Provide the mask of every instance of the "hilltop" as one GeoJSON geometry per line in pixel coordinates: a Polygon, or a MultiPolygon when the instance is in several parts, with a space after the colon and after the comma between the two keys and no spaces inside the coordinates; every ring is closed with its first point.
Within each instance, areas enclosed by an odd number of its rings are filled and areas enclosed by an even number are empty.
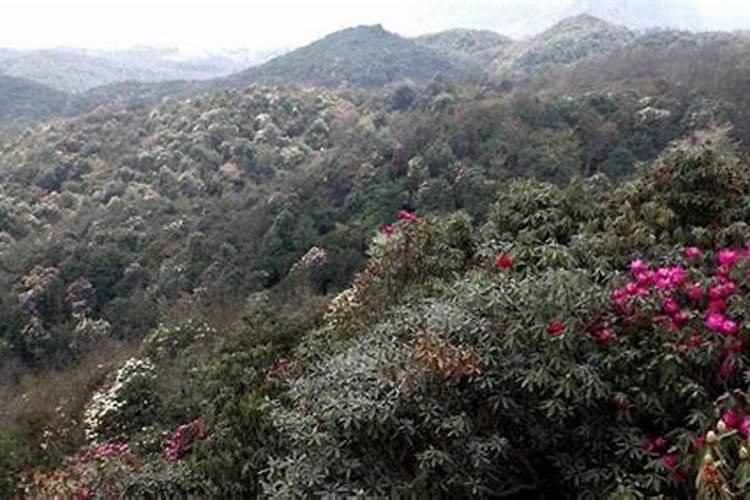
{"type": "Polygon", "coordinates": [[[68,100],[67,95],[48,87],[29,80],[2,75],[0,73],[0,125],[9,126],[19,126],[61,114],[65,110],[68,100]]]}
{"type": "Polygon", "coordinates": [[[350,28],[329,35],[309,45],[278,57],[262,65],[242,72],[228,79],[228,83],[234,86],[240,86],[252,83],[267,85],[285,85],[294,84],[333,87],[345,84],[362,87],[379,87],[398,80],[410,79],[417,82],[425,82],[438,76],[449,78],[461,77],[467,74],[455,60],[437,51],[385,30],[379,25],[350,28]]]}
{"type": "Polygon", "coordinates": [[[501,34],[486,30],[453,29],[446,31],[424,35],[414,38],[417,43],[433,49],[451,58],[462,59],[471,64],[485,65],[503,56],[508,48],[514,43],[512,39],[501,34]]]}
{"type": "Polygon", "coordinates": [[[636,35],[626,28],[613,25],[588,14],[582,14],[562,21],[528,40],[519,42],[510,47],[506,53],[495,61],[494,68],[495,74],[504,78],[534,74],[554,66],[571,64],[592,56],[605,54],[631,43],[637,39],[636,35]]]}

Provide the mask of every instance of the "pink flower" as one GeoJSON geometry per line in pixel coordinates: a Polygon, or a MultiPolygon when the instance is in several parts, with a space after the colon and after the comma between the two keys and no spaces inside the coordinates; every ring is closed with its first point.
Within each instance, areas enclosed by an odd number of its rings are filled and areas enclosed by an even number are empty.
{"type": "Polygon", "coordinates": [[[682,286],[686,280],[686,273],[684,268],[680,266],[674,266],[667,269],[668,271],[668,278],[671,284],[676,287],[682,286]]]}
{"type": "Polygon", "coordinates": [[[732,281],[728,281],[723,285],[721,289],[722,293],[724,296],[728,296],[732,295],[736,293],[738,289],[737,285],[733,282],[732,281]]]}
{"type": "Polygon", "coordinates": [[[717,257],[717,261],[721,267],[722,266],[730,267],[737,263],[740,258],[740,253],[734,250],[728,249],[721,249],[717,257]]]}
{"type": "Polygon", "coordinates": [[[721,287],[710,287],[708,290],[708,295],[710,299],[718,299],[723,297],[724,296],[723,291],[721,287]]]}
{"type": "Polygon", "coordinates": [[[665,312],[670,315],[676,315],[679,311],[679,304],[671,297],[666,299],[662,302],[662,306],[665,312]]]}
{"type": "Polygon", "coordinates": [[[650,270],[649,270],[638,273],[636,276],[636,280],[637,284],[643,287],[648,286],[654,283],[655,273],[650,270]]]}
{"type": "Polygon", "coordinates": [[[729,319],[723,321],[720,329],[721,333],[729,336],[733,336],[737,334],[739,328],[738,324],[734,321],[729,319]]]}
{"type": "Polygon", "coordinates": [[[611,329],[607,328],[605,329],[604,329],[596,335],[597,340],[603,343],[608,343],[616,339],[613,331],[611,329]]]}
{"type": "Polygon", "coordinates": [[[638,259],[632,261],[630,265],[630,272],[635,276],[648,270],[648,266],[642,260],[638,259]]]}
{"type": "Polygon", "coordinates": [[[722,330],[724,324],[725,318],[722,314],[717,312],[711,311],[706,314],[705,324],[707,328],[711,331],[718,332],[722,330]]]}
{"type": "Polygon", "coordinates": [[[383,224],[379,227],[379,231],[383,234],[387,236],[392,236],[395,232],[395,227],[389,224],[383,224]]]}
{"type": "Polygon", "coordinates": [[[418,216],[414,212],[410,212],[410,211],[402,209],[397,212],[397,218],[404,221],[414,221],[418,220],[418,216]]]}
{"type": "Polygon", "coordinates": [[[702,256],[702,252],[699,248],[694,246],[690,246],[685,248],[683,253],[685,258],[688,259],[694,259],[698,258],[702,256]]]}

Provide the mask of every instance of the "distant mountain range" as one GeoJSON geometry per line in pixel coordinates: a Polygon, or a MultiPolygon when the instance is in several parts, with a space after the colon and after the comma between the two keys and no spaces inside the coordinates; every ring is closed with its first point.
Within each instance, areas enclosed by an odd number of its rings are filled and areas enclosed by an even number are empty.
{"type": "MultiPolygon", "coordinates": [[[[587,14],[617,25],[622,25],[635,30],[658,28],[687,29],[697,31],[705,29],[705,22],[695,0],[509,0],[497,3],[496,16],[497,20],[493,26],[494,30],[516,38],[532,36],[565,19],[583,14],[587,14]]],[[[486,21],[481,25],[487,25],[486,21]]]]}
{"type": "MultiPolygon", "coordinates": [[[[283,86],[379,88],[400,82],[426,84],[438,77],[445,80],[482,81],[499,83],[538,78],[557,68],[570,66],[590,59],[631,52],[663,52],[674,49],[674,40],[680,40],[680,46],[714,43],[714,39],[691,33],[665,30],[642,32],[587,14],[580,14],[561,21],[534,36],[516,41],[499,33],[483,30],[456,29],[410,38],[391,33],[379,25],[354,27],[333,33],[304,47],[277,56],[262,64],[252,65],[255,60],[269,55],[249,52],[183,57],[175,51],[148,49],[111,53],[69,50],[22,52],[0,49],[0,73],[3,92],[0,96],[0,125],[22,125],[53,116],[87,112],[103,106],[117,109],[156,104],[167,98],[185,98],[202,93],[213,93],[252,85],[283,86]]],[[[631,12],[639,2],[632,0],[608,11],[610,16],[631,12]]],[[[726,34],[725,40],[746,40],[746,33],[726,34]]],[[[613,3],[592,4],[592,8],[603,9],[613,3]]]]}
{"type": "Polygon", "coordinates": [[[276,55],[278,51],[237,50],[208,52],[197,54],[185,54],[175,49],[142,47],[115,51],[99,51],[70,48],[22,51],[18,50],[0,49],[0,74],[34,81],[60,91],[75,93],[108,84],[127,81],[154,82],[172,80],[203,80],[221,77],[240,71],[250,66],[262,63],[276,55]]]}

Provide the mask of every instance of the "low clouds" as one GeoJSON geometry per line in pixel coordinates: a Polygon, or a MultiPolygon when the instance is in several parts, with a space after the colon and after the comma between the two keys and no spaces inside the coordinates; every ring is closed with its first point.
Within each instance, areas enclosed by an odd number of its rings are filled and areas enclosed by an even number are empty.
{"type": "Polygon", "coordinates": [[[0,46],[30,47],[77,46],[100,48],[140,45],[163,45],[196,48],[240,47],[261,48],[291,47],[304,44],[327,33],[352,25],[381,23],[388,29],[407,35],[414,35],[458,26],[491,29],[518,37],[544,28],[564,15],[591,8],[602,14],[637,24],[652,21],[657,24],[667,16],[668,22],[693,28],[720,29],[750,28],[750,15],[743,0],[549,0],[317,0],[147,0],[4,0],[0,9],[0,46]],[[659,8],[668,3],[667,10],[659,8]]]}

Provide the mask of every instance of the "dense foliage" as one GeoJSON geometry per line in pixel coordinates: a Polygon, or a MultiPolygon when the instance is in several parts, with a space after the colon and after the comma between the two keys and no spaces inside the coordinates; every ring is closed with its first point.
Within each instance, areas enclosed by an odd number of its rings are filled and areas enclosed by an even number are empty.
{"type": "MultiPolygon", "coordinates": [[[[137,90],[132,96],[171,96],[156,107],[121,105],[6,136],[0,149],[0,496],[28,498],[477,497],[535,498],[741,498],[749,490],[750,343],[750,178],[745,95],[699,71],[692,86],[669,86],[671,75],[684,75],[690,62],[678,56],[670,73],[647,65],[641,78],[626,82],[619,62],[637,60],[633,34],[598,24],[590,38],[579,36],[588,17],[556,27],[551,59],[537,61],[551,72],[519,83],[433,79],[410,63],[377,81],[380,89],[251,86],[187,97],[189,84],[137,90]],[[552,78],[585,74],[605,63],[588,57],[601,41],[613,55],[612,79],[597,83],[552,78]]],[[[478,43],[481,54],[504,41],[465,31],[413,42],[374,28],[357,28],[305,49],[374,39],[406,54],[465,58],[478,43]]],[[[309,67],[315,58],[293,58],[283,70],[328,79],[330,67],[367,79],[357,65],[309,67]]],[[[683,35],[661,33],[640,40],[669,39],[676,54],[684,54],[683,35]]],[[[745,48],[732,37],[721,62],[736,61],[745,48]]],[[[744,67],[721,68],[741,80],[744,67]]]]}

